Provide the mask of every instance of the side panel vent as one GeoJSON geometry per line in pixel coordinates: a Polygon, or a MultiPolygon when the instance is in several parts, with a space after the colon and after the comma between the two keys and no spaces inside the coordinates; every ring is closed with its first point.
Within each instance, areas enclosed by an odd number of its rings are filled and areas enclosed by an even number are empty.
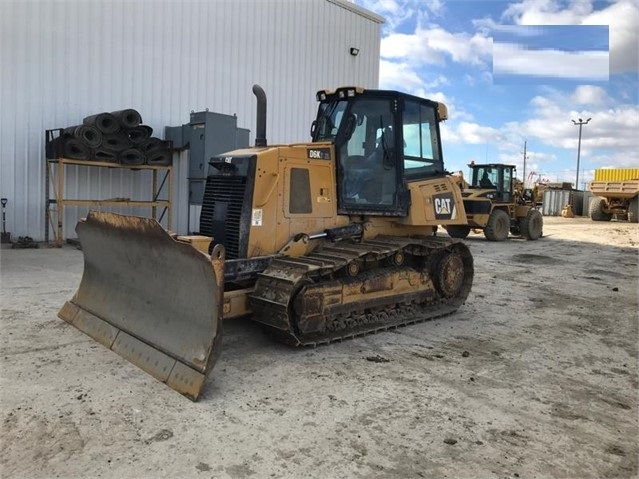
{"type": "Polygon", "coordinates": [[[434,190],[438,193],[448,191],[448,187],[446,183],[441,183],[443,184],[434,185],[434,190]]]}

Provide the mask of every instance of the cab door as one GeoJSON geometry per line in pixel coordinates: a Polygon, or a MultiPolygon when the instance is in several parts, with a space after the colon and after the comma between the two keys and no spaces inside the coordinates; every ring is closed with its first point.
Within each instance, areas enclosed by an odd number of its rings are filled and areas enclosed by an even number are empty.
{"type": "Polygon", "coordinates": [[[346,117],[343,121],[335,141],[337,156],[338,200],[338,213],[343,214],[406,215],[406,206],[399,194],[403,189],[401,170],[402,149],[400,148],[401,134],[396,133],[401,130],[399,102],[389,94],[371,94],[358,96],[350,100],[349,108],[345,112],[346,117]]]}

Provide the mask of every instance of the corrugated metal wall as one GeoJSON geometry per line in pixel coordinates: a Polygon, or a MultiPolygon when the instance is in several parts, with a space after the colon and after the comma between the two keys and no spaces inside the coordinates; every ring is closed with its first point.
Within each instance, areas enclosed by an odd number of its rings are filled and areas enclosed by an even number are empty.
{"type": "Polygon", "coordinates": [[[549,189],[543,192],[542,211],[542,215],[547,216],[560,216],[563,208],[567,205],[571,205],[573,210],[573,215],[581,216],[584,214],[583,203],[584,192],[575,190],[549,189]]]}
{"type": "MultiPolygon", "coordinates": [[[[378,85],[380,26],[382,19],[350,3],[339,0],[226,0],[205,2],[196,0],[39,0],[1,0],[0,5],[0,195],[7,198],[7,229],[14,237],[28,235],[39,241],[44,237],[45,199],[44,130],[78,124],[89,114],[134,107],[161,138],[165,126],[188,123],[190,111],[208,110],[238,116],[238,126],[255,130],[255,99],[250,89],[255,82],[265,89],[268,99],[267,139],[271,142],[307,141],[316,106],[314,95],[317,90],[351,83],[374,89],[378,85]],[[359,56],[349,55],[350,46],[359,48],[359,56]]],[[[149,199],[150,179],[140,172],[71,166],[67,171],[65,198],[115,198],[149,199]]],[[[187,162],[184,157],[176,164],[174,180],[174,231],[187,231],[187,162]]],[[[78,218],[86,214],[86,209],[72,207],[65,210],[65,236],[75,236],[73,229],[78,218]]]]}
{"type": "Polygon", "coordinates": [[[607,168],[603,169],[596,169],[594,179],[596,181],[622,181],[634,179],[639,179],[639,168],[607,168]]]}

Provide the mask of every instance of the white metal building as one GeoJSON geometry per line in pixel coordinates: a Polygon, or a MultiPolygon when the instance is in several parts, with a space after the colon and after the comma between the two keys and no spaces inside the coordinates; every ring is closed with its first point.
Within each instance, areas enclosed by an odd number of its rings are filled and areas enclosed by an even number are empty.
{"type": "MultiPolygon", "coordinates": [[[[144,123],[153,127],[155,136],[163,137],[164,127],[188,123],[190,112],[205,110],[238,116],[238,127],[255,130],[255,98],[250,89],[255,82],[263,87],[268,97],[267,138],[270,144],[307,140],[316,108],[315,91],[352,83],[374,89],[378,84],[380,25],[384,19],[345,0],[87,0],[0,0],[0,196],[7,199],[6,228],[14,237],[29,236],[38,241],[45,237],[45,169],[44,130],[80,124],[86,115],[135,107],[141,114],[144,123]],[[352,46],[360,51],[356,56],[351,54],[352,46]]],[[[136,171],[70,166],[65,177],[65,198],[143,198],[151,180],[136,171]]],[[[174,165],[172,229],[184,234],[187,229],[187,162],[181,157],[174,165]]],[[[68,207],[64,214],[64,237],[75,237],[73,230],[77,219],[87,214],[86,207],[68,207]]]]}

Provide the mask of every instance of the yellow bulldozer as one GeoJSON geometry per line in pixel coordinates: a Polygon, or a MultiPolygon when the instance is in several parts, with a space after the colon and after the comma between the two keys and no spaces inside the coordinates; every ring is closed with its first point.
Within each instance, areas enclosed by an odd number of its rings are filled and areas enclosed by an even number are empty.
{"type": "Polygon", "coordinates": [[[266,140],[266,94],[257,84],[252,88],[257,98],[256,146],[224,153],[210,160],[198,235],[182,236],[165,231],[156,221],[147,218],[92,211],[75,227],[84,253],[84,272],[77,293],[61,309],[58,316],[189,398],[196,400],[219,354],[223,320],[249,315],[277,339],[292,345],[317,345],[452,314],[463,304],[470,291],[474,275],[472,254],[460,240],[435,236],[436,226],[467,224],[461,192],[443,166],[439,124],[448,117],[444,104],[398,92],[345,87],[317,92],[318,112],[311,126],[312,142],[269,146],[266,140]]]}
{"type": "Polygon", "coordinates": [[[543,218],[540,212],[536,209],[537,199],[536,187],[531,190],[524,189],[523,183],[515,177],[516,167],[512,165],[498,164],[478,164],[472,163],[468,165],[471,170],[471,183],[466,182],[461,172],[455,176],[457,186],[461,189],[464,207],[468,221],[467,225],[448,224],[443,226],[452,238],[466,238],[471,230],[482,230],[486,238],[491,241],[502,241],[508,238],[509,233],[530,240],[536,240],[543,235],[543,218]]]}

